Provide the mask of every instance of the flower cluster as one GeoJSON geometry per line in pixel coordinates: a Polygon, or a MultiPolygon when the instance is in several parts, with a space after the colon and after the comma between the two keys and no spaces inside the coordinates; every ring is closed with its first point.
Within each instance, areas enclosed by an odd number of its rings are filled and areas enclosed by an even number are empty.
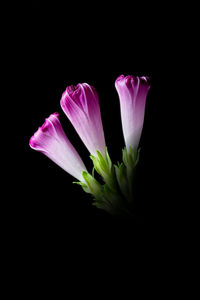
{"type": "Polygon", "coordinates": [[[85,192],[92,194],[94,198],[93,204],[97,207],[105,210],[113,214],[118,214],[127,210],[127,204],[132,202],[133,178],[135,170],[139,157],[139,153],[138,148],[143,126],[146,99],[150,86],[149,77],[138,77],[121,75],[116,79],[115,86],[119,96],[122,126],[125,143],[125,147],[122,151],[122,164],[113,165],[107,150],[102,123],[99,101],[98,95],[95,88],[86,83],[68,86],[62,96],[60,103],[64,112],[88,150],[94,166],[92,174],[88,172],[81,158],[67,137],[60,123],[58,113],[51,114],[45,121],[45,122],[30,139],[30,147],[44,154],[79,181],[74,182],[81,185],[85,192]],[[102,184],[94,178],[94,169],[102,178],[104,183],[102,184]]]}

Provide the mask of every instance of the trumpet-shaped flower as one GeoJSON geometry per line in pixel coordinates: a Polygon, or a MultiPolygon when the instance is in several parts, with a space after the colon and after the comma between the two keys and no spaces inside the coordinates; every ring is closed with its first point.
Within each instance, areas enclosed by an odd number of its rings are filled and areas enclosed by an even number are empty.
{"type": "Polygon", "coordinates": [[[104,134],[101,117],[98,95],[94,87],[91,86],[86,83],[83,83],[76,86],[69,86],[63,94],[61,100],[61,106],[64,112],[72,124],[85,145],[91,154],[97,156],[97,149],[104,157],[106,148],[104,134]]]}
{"type": "Polygon", "coordinates": [[[45,122],[37,131],[31,138],[29,143],[30,147],[44,154],[71,175],[81,181],[84,181],[82,175],[82,171],[87,171],[86,168],[79,155],[70,142],[64,132],[60,122],[58,113],[52,113],[45,121],[45,122]]]}
{"type": "Polygon", "coordinates": [[[150,86],[149,79],[148,77],[135,77],[130,75],[125,77],[122,75],[116,79],[115,86],[119,95],[122,125],[123,133],[126,146],[127,150],[129,151],[130,146],[136,151],[138,147],[142,131],[144,119],[145,107],[147,94],[149,90],[150,86]]]}

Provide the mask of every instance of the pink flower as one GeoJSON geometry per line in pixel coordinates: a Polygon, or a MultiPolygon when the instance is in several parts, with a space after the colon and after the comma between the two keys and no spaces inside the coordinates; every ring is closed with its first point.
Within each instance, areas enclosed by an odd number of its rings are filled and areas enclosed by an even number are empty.
{"type": "Polygon", "coordinates": [[[122,123],[123,133],[127,150],[129,151],[130,146],[135,150],[137,150],[139,143],[142,131],[144,119],[145,107],[147,94],[149,90],[150,86],[149,79],[148,77],[135,77],[130,75],[125,77],[122,75],[117,78],[115,85],[119,96],[120,102],[121,117],[122,123]]]}
{"type": "Polygon", "coordinates": [[[61,100],[61,106],[64,112],[72,124],[85,145],[91,154],[97,156],[97,150],[103,154],[101,155],[105,155],[105,150],[106,148],[104,134],[101,117],[99,102],[97,93],[94,87],[91,86],[86,83],[83,83],[76,86],[69,86],[63,94],[61,100]]]}
{"type": "Polygon", "coordinates": [[[29,143],[30,147],[44,154],[71,175],[81,181],[84,181],[82,175],[82,170],[87,171],[85,166],[80,157],[68,139],[64,132],[60,122],[58,113],[53,113],[46,119],[44,124],[37,131],[31,138],[29,143]]]}

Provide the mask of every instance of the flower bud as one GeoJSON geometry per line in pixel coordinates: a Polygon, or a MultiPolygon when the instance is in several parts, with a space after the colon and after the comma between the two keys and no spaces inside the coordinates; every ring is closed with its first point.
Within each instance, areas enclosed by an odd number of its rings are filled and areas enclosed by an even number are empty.
{"type": "Polygon", "coordinates": [[[115,84],[119,97],[120,103],[121,117],[123,133],[126,147],[129,152],[130,145],[134,150],[137,150],[139,143],[142,131],[144,119],[145,107],[147,94],[149,90],[150,86],[149,79],[148,77],[135,77],[130,75],[125,77],[122,75],[117,78],[115,84]]]}
{"type": "Polygon", "coordinates": [[[104,134],[101,117],[98,95],[94,87],[91,86],[86,83],[83,83],[76,86],[69,86],[63,94],[61,100],[61,106],[64,112],[70,121],[85,145],[91,154],[96,156],[97,155],[96,151],[98,150],[104,156],[106,148],[104,134]]]}
{"type": "Polygon", "coordinates": [[[44,154],[71,175],[81,181],[83,182],[82,171],[87,171],[86,168],[79,155],[68,139],[64,132],[60,122],[58,113],[52,113],[45,121],[45,122],[37,131],[31,138],[29,144],[31,148],[44,154]]]}

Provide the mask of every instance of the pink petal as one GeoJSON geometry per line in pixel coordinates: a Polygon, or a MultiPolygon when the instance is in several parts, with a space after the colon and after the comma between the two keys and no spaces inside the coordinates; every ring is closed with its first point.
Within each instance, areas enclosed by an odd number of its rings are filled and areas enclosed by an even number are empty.
{"type": "Polygon", "coordinates": [[[29,143],[31,148],[40,152],[44,154],[71,175],[81,181],[83,181],[82,172],[83,170],[87,171],[85,166],[77,152],[68,139],[64,132],[60,122],[58,113],[54,113],[47,118],[44,123],[31,138],[29,143]]]}
{"type": "Polygon", "coordinates": [[[130,146],[137,150],[141,135],[144,119],[145,107],[147,94],[150,87],[149,78],[147,77],[135,77],[131,75],[125,77],[122,75],[117,78],[115,84],[119,97],[123,132],[126,146],[129,149],[130,146]]]}
{"type": "Polygon", "coordinates": [[[94,87],[91,86],[85,83],[74,86],[69,86],[63,94],[61,100],[61,106],[64,112],[68,118],[71,122],[77,132],[85,145],[88,149],[91,154],[96,155],[97,150],[104,154],[105,152],[105,140],[100,111],[99,101],[97,93],[94,87]]]}

